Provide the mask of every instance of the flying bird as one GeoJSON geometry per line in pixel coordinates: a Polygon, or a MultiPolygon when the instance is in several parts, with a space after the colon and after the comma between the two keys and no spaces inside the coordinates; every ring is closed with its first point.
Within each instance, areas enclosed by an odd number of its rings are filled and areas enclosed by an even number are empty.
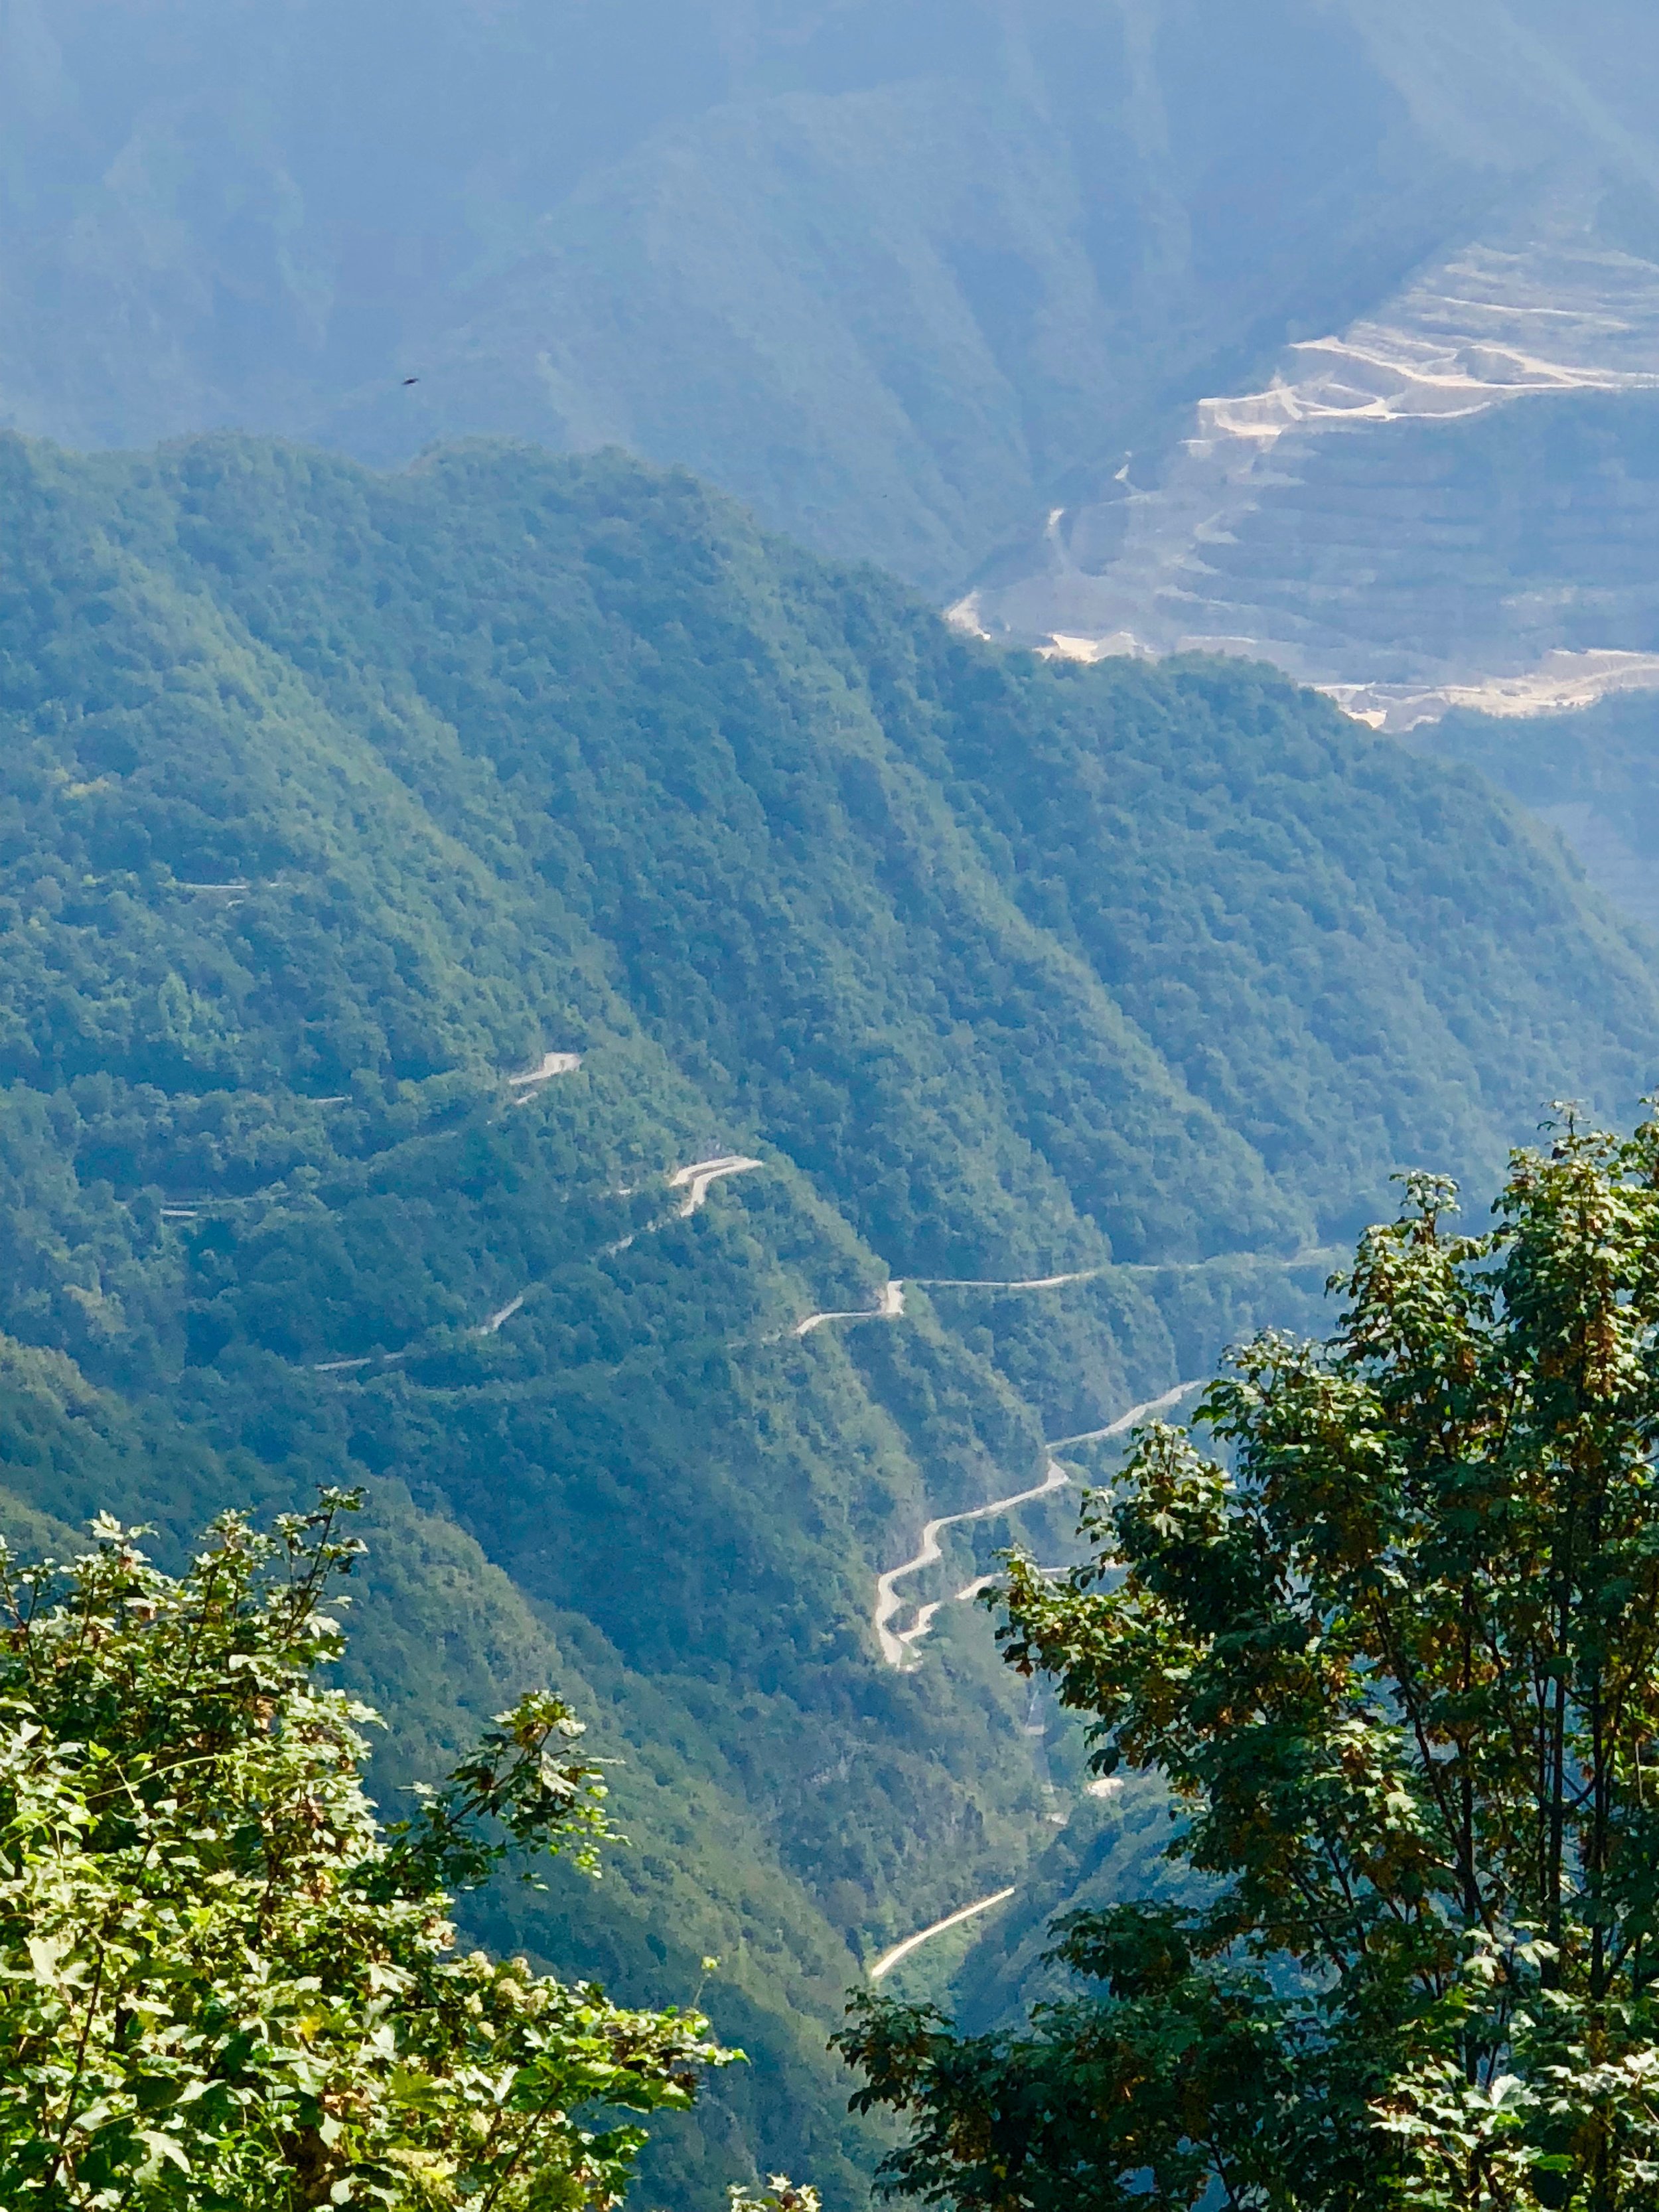
{"type": "Polygon", "coordinates": [[[410,375],[404,378],[402,382],[405,387],[416,384],[419,380],[417,377],[410,375]]]}

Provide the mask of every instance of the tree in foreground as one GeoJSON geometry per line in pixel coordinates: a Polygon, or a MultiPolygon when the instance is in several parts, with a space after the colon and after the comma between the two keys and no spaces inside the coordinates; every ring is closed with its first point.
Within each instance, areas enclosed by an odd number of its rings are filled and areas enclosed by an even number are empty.
{"type": "Polygon", "coordinates": [[[696,2013],[623,2011],[591,1984],[564,1985],[514,1960],[455,1953],[450,1895],[478,1886],[513,1850],[568,1849],[586,1865],[606,1832],[598,1771],[574,1754],[581,1724],[551,1695],[526,1698],[409,1820],[382,1829],[361,1786],[368,1711],[317,1679],[342,1642],[322,1608],[329,1584],[362,1547],[340,1532],[349,1494],[328,1494],[315,1515],[283,1518],[268,1537],[228,1515],[181,1579],[159,1573],[115,1523],[98,1524],[96,1548],[66,1568],[0,1566],[0,2205],[52,2212],[295,2212],[312,2206],[455,2207],[471,2212],[568,2212],[617,2203],[643,2134],[621,2115],[690,2104],[702,2069],[726,2060],[696,2013]]]}
{"type": "Polygon", "coordinates": [[[1651,1120],[1626,1141],[1579,1131],[1568,1115],[1547,1152],[1516,1154],[1488,1235],[1451,1233],[1452,1185],[1413,1177],[1403,1218],[1363,1237],[1336,1338],[1319,1347],[1269,1334],[1236,1354],[1199,1411],[1228,1467],[1166,1425],[1145,1431],[1115,1487],[1085,1508],[1095,1557],[1057,1584],[1017,1559],[1009,1577],[1006,1656],[1091,1719],[1095,1765],[1152,1768],[1171,1790],[1183,1905],[1128,1903],[1059,1921],[1055,1957],[1097,1988],[1038,2008],[1023,2034],[963,2039],[932,2009],[860,1999],[841,2044],[867,2078],[856,2102],[909,2117],[910,2139],[885,2170],[890,2188],[988,2212],[1192,2207],[1627,2209],[1659,2204],[1659,1129],[1651,1120]]]}

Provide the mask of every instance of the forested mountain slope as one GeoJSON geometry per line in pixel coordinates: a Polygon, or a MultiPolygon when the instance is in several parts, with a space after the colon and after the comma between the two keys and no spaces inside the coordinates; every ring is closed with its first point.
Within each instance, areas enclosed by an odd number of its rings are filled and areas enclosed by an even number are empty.
{"type": "Polygon", "coordinates": [[[368,1480],[375,1521],[356,1661],[392,1719],[387,1782],[539,1675],[592,1714],[634,1844],[601,1887],[502,1902],[498,1932],[657,2000],[690,1994],[703,1953],[723,1960],[705,2001],[756,2060],[659,2151],[657,2189],[684,2203],[758,2162],[811,2171],[846,2203],[866,2155],[821,2045],[843,1986],[884,1942],[1020,1875],[1068,1812],[1069,1753],[1049,1771],[962,1590],[1013,1533],[1058,1557],[1071,1522],[1061,1475],[1099,1464],[1092,1445],[1047,1452],[1193,1375],[1253,1318],[1310,1314],[1332,1242],[1389,1201],[1389,1171],[1418,1160],[1485,1177],[1553,1096],[1621,1112],[1654,1079],[1659,992],[1646,952],[1477,775],[1420,761],[1256,667],[1058,667],[965,643],[890,583],[781,546],[687,476],[487,443],[441,451],[393,477],[305,450],[228,438],[88,460],[11,438],[0,445],[0,1463],[24,1536],[110,1503],[179,1536],[217,1502],[287,1503],[322,1479],[368,1480]],[[877,1632],[875,1577],[912,1557],[923,1521],[1042,1486],[1034,1505],[946,1531],[944,1558],[897,1589],[902,1664],[877,1632]]]}

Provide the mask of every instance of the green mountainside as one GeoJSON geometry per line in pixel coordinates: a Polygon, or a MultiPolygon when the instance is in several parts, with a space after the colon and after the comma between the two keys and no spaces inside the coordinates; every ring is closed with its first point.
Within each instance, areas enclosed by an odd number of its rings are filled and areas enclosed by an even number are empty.
{"type": "Polygon", "coordinates": [[[720,2033],[750,2053],[654,2151],[657,2197],[706,2203],[756,2165],[812,2173],[838,2206],[858,2197],[871,2153],[823,2045],[844,1989],[886,1943],[1034,1869],[1033,1895],[1096,1866],[1074,1743],[1044,1740],[963,1591],[1012,1536],[1065,1557],[1074,1480],[1110,1464],[1111,1438],[1048,1450],[1195,1376],[1253,1322],[1313,1320],[1333,1244],[1390,1202],[1389,1171],[1421,1160],[1484,1181],[1557,1095],[1625,1114],[1659,1060],[1659,986],[1644,946],[1478,775],[1419,760],[1262,669],[1227,663],[1057,666],[965,642],[891,583],[781,546],[688,476],[486,442],[439,451],[397,477],[286,446],[219,437],[142,455],[78,459],[11,437],[0,451],[0,1469],[18,1540],[60,1544],[98,1504],[157,1522],[165,1549],[227,1500],[268,1510],[334,1479],[369,1483],[373,1547],[354,1620],[353,1668],[390,1717],[381,1789],[441,1765],[511,1693],[547,1679],[591,1718],[632,1844],[595,1889],[572,1876],[493,1903],[483,1932],[655,2002],[703,1991],[720,2033]],[[923,1522],[1042,1487],[1041,1498],[943,1532],[943,1559],[897,1589],[884,1633],[930,1627],[901,1652],[878,1633],[876,1576],[913,1555],[923,1522]]]}

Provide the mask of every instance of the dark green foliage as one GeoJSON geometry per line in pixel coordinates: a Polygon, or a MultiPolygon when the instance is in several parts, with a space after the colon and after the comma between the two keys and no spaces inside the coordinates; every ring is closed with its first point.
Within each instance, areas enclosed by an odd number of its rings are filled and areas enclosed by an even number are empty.
{"type": "Polygon", "coordinates": [[[1178,1910],[1127,1905],[1061,1922],[1053,1960],[1104,1985],[1105,2002],[1074,1999],[1044,2005],[1030,2038],[955,2039],[933,2009],[860,1996],[853,2005],[854,2025],[838,2040],[870,2082],[854,2094],[860,2109],[882,2103],[918,2115],[909,2143],[888,2162],[890,2191],[963,2205],[1017,2205],[1046,2212],[1077,2205],[1097,2212],[1193,2203],[1213,2186],[1215,2139],[1247,2151],[1224,2167],[1231,2203],[1258,2201],[1247,2148],[1267,2136],[1300,2085],[1274,2033],[1277,2012],[1259,1975],[1204,1972],[1194,1959],[1178,1910]]]}
{"type": "MultiPolygon", "coordinates": [[[[1040,1480],[1043,1440],[1105,1423],[1262,1321],[1305,1313],[1327,1237],[1379,1189],[1413,1126],[1476,1173],[1559,1091],[1625,1103],[1648,1081],[1659,994],[1638,952],[1473,780],[1449,779],[1255,668],[1058,669],[966,644],[880,577],[827,568],[771,542],[687,477],[483,444],[439,453],[391,479],[295,449],[229,438],[91,462],[0,443],[0,1433],[15,1512],[73,1522],[105,1503],[179,1540],[227,1498],[280,1509],[323,1482],[372,1479],[376,1549],[354,1661],[393,1719],[385,1787],[447,1764],[527,1680],[557,1680],[592,1720],[634,1840],[595,1900],[485,1899],[478,1924],[641,2002],[680,1998],[720,1954],[705,2002],[755,2066],[723,2080],[652,2184],[683,2200],[758,2165],[810,2173],[845,2203],[869,2154],[820,2049],[845,1985],[875,1948],[1013,1878],[1053,1837],[1044,1773],[976,1617],[947,1604],[914,1673],[881,1664],[871,1623],[875,1573],[909,1556],[923,1522],[1040,1480]],[[733,1150],[761,1162],[685,1215],[674,1170],[733,1150]],[[792,1333],[815,1310],[871,1310],[890,1277],[914,1278],[904,1320],[792,1333]],[[1076,1272],[1086,1281],[1028,1293],[926,1285],[1076,1272]],[[550,1049],[584,1059],[542,1085],[508,1085],[550,1049]]],[[[1016,1528],[992,1521],[960,1533],[921,1598],[948,1598],[1016,1528]]],[[[1019,1525],[1054,1560],[1070,1516],[1051,1505],[1019,1525]]]]}
{"type": "Polygon", "coordinates": [[[97,1548],[68,1564],[0,1562],[0,2182],[9,2204],[72,2212],[124,2205],[167,2212],[296,2212],[328,2203],[392,2208],[611,2206],[619,2202],[645,2133],[619,2115],[685,2107],[704,2068],[730,2063],[696,2012],[625,2013],[592,1985],[564,1986],[513,1960],[455,1955],[453,1893],[477,1889],[506,1859],[564,1850],[591,1874],[607,1828],[599,1772],[574,1752],[583,1726],[556,1695],[532,1692],[499,1716],[442,1788],[423,1791],[413,1817],[381,1827],[361,1788],[369,1710],[319,1679],[343,1642],[323,1607],[363,1548],[341,1528],[354,1496],[329,1492],[309,1515],[281,1515],[269,1537],[225,1513],[179,1579],[157,1572],[118,1522],[97,1519],[97,1548]]]}
{"type": "Polygon", "coordinates": [[[37,734],[17,764],[17,892],[46,937],[15,948],[18,1074],[93,1065],[135,1082],[190,1064],[206,1089],[224,1052],[244,1083],[297,1054],[325,1091],[362,1071],[416,1082],[474,1056],[526,1049],[526,1008],[586,1032],[616,985],[717,1107],[758,1124],[846,1200],[899,1272],[964,1272],[1000,1229],[1010,1267],[1066,1255],[1066,1186],[1117,1237],[1120,1258],[1173,1258],[1301,1226],[1261,1170],[1315,1162],[1321,1204],[1353,1206],[1355,1175],[1428,1110],[1443,1150],[1499,1157],[1504,1091],[1565,1069],[1619,1091],[1646,1073],[1628,1052],[1649,986],[1638,962],[1595,935],[1547,863],[1504,818],[1259,671],[1053,669],[967,647],[876,582],[781,559],[687,479],[477,447],[389,482],[277,449],[212,443],[152,466],[55,464],[14,446],[9,463],[28,599],[12,594],[10,697],[37,734]],[[106,875],[145,854],[153,880],[258,878],[241,905],[173,893],[116,922],[106,875]],[[115,940],[128,981],[100,967],[84,1037],[43,1029],[50,972],[115,940]],[[338,804],[375,808],[379,865],[337,879],[338,804]],[[123,688],[79,696],[76,654],[107,654],[112,620],[132,638],[123,688]],[[201,968],[170,964],[182,929],[201,968]],[[238,708],[233,665],[259,707],[238,708]]]}
{"type": "Polygon", "coordinates": [[[1165,1856],[1188,1875],[1186,1897],[1087,1907],[1059,1920],[1054,1963],[1103,1987],[1039,2005],[1027,2035],[957,2039],[937,2012],[862,1999],[840,2044],[869,2078],[857,2101],[912,2115],[915,2132],[886,2168],[892,2188],[962,2206],[1194,2204],[1217,2188],[1235,2205],[1268,2208],[1648,2208],[1659,2182],[1659,2021],[1653,1960],[1659,1933],[1650,1746],[1659,1723],[1659,1121],[1620,1142],[1566,1121],[1547,1153],[1517,1152],[1486,1236],[1450,1233],[1451,1183],[1416,1176],[1403,1218],[1361,1241],[1338,1336],[1319,1346],[1271,1332],[1239,1351],[1199,1411],[1233,1466],[1204,1457],[1185,1429],[1150,1427],[1115,1485],[1085,1508],[1095,1557],[1057,1583],[1015,1559],[1002,1638],[1015,1668],[1053,1675],[1063,1705],[1089,1717],[1097,1767],[1148,1770],[1166,1783],[1182,1817],[1165,1856]]]}

